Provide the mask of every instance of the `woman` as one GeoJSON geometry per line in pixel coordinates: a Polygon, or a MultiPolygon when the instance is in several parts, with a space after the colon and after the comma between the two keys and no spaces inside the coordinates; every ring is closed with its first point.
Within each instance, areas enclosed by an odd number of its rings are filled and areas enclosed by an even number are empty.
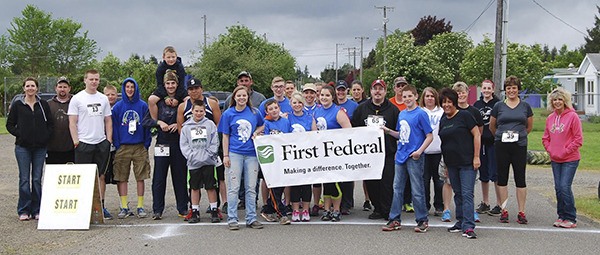
{"type": "Polygon", "coordinates": [[[358,104],[360,104],[368,99],[367,98],[367,97],[362,85],[362,84],[360,81],[356,80],[357,81],[353,81],[351,87],[351,92],[352,100],[358,104]]]}
{"type": "MultiPolygon", "coordinates": [[[[314,117],[316,120],[316,125],[318,130],[327,130],[343,128],[351,128],[350,120],[344,110],[333,103],[337,101],[335,89],[331,86],[327,85],[321,89],[320,100],[322,107],[315,109],[314,117]]],[[[324,221],[340,221],[341,219],[340,210],[342,194],[339,183],[325,183],[323,186],[324,210],[325,210],[321,218],[324,221]],[[329,211],[333,204],[333,212],[329,211]]]]}
{"type": "Polygon", "coordinates": [[[230,230],[239,230],[237,211],[238,203],[238,194],[240,187],[242,177],[244,181],[245,192],[246,226],[255,229],[259,229],[263,228],[262,224],[256,219],[256,187],[259,168],[253,141],[251,138],[257,127],[263,125],[263,120],[257,109],[252,107],[250,100],[250,94],[248,89],[243,86],[237,86],[232,93],[232,99],[229,107],[223,114],[218,126],[218,132],[223,134],[222,144],[224,153],[223,158],[223,163],[225,167],[226,180],[228,191],[227,196],[228,204],[228,226],[230,230]]]}
{"type": "MultiPolygon", "coordinates": [[[[308,112],[304,111],[305,100],[299,92],[294,92],[291,97],[290,100],[293,112],[287,116],[292,128],[292,133],[312,131],[316,130],[316,123],[313,117],[308,112]]],[[[306,185],[292,186],[290,192],[290,199],[292,203],[292,221],[296,222],[301,221],[305,222],[310,221],[310,215],[309,211],[311,199],[311,184],[306,185]],[[299,212],[300,202],[302,202],[303,211],[299,212]]]]}
{"type": "Polygon", "coordinates": [[[439,106],[438,93],[433,87],[426,87],[423,91],[419,104],[429,117],[431,127],[433,131],[433,139],[430,145],[424,150],[424,175],[425,199],[428,212],[431,208],[430,197],[430,182],[433,181],[434,193],[434,200],[433,204],[434,210],[434,216],[438,216],[442,214],[444,208],[442,196],[442,188],[444,183],[440,178],[438,171],[440,161],[442,156],[441,151],[441,142],[438,134],[439,126],[439,122],[444,112],[439,106]]]}
{"type": "Polygon", "coordinates": [[[475,221],[473,212],[474,206],[473,200],[475,179],[477,174],[477,170],[480,166],[479,151],[480,153],[480,136],[479,129],[472,115],[468,111],[458,109],[458,96],[457,92],[446,87],[441,91],[439,100],[445,114],[440,118],[439,133],[441,141],[441,149],[448,172],[452,188],[455,194],[454,198],[457,223],[448,229],[449,232],[457,232],[462,231],[463,235],[469,239],[473,239],[477,237],[474,231],[475,227],[475,221]]]}
{"type": "Polygon", "coordinates": [[[527,191],[526,186],[526,173],[527,135],[531,132],[533,125],[533,113],[529,104],[520,100],[519,95],[521,88],[521,83],[520,79],[514,76],[510,76],[505,80],[504,88],[506,95],[506,99],[494,105],[491,113],[489,130],[495,135],[495,143],[498,180],[498,188],[501,204],[497,205],[501,208],[500,222],[505,223],[509,223],[509,216],[506,207],[506,202],[508,198],[508,190],[507,186],[510,165],[512,166],[515,184],[517,188],[516,193],[518,208],[517,222],[520,224],[527,224],[527,220],[525,212],[525,207],[527,191]]]}
{"type": "Polygon", "coordinates": [[[15,155],[17,160],[19,171],[19,195],[17,211],[19,216],[19,221],[26,221],[32,218],[39,220],[40,205],[42,192],[41,185],[44,163],[47,151],[47,146],[54,127],[53,122],[48,103],[40,99],[38,95],[38,82],[35,78],[29,77],[24,80],[22,87],[25,94],[20,98],[12,103],[6,124],[6,128],[12,135],[16,137],[15,146],[15,155]]]}
{"type": "Polygon", "coordinates": [[[571,105],[571,94],[560,87],[551,92],[548,98],[549,103],[548,110],[553,112],[548,116],[542,140],[544,146],[550,157],[554,179],[557,202],[557,210],[558,218],[553,225],[555,227],[570,228],[576,228],[576,208],[571,186],[581,157],[579,150],[583,142],[581,121],[571,105]]]}

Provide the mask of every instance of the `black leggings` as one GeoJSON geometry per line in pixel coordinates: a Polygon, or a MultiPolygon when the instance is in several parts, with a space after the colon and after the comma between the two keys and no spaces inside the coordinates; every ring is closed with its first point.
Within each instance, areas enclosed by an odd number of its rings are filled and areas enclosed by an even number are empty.
{"type": "Polygon", "coordinates": [[[304,185],[294,186],[290,187],[290,200],[292,203],[303,202],[311,202],[312,194],[312,188],[310,184],[306,184],[308,185],[304,185]]]}
{"type": "Polygon", "coordinates": [[[495,145],[498,176],[498,186],[508,186],[509,169],[512,164],[514,179],[517,188],[526,188],[526,168],[527,146],[520,146],[516,143],[504,143],[496,141],[495,145]]]}

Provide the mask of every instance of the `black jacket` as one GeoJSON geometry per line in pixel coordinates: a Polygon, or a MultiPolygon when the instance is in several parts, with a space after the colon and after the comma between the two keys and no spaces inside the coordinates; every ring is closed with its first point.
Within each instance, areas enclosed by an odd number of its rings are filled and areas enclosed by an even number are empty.
{"type": "MultiPolygon", "coordinates": [[[[366,126],[366,121],[369,115],[378,115],[383,117],[385,121],[385,126],[395,131],[398,118],[400,112],[398,108],[394,105],[387,99],[384,99],[384,102],[379,106],[373,104],[372,99],[367,99],[369,100],[359,104],[359,105],[354,112],[351,121],[353,127],[366,126]]],[[[397,149],[397,139],[390,135],[386,134],[385,136],[386,157],[394,157],[397,149]]]]}
{"type": "Polygon", "coordinates": [[[164,86],[164,76],[167,70],[174,70],[178,78],[178,85],[176,90],[176,94],[175,98],[181,103],[187,95],[186,85],[185,80],[186,72],[184,66],[180,57],[177,57],[176,63],[170,67],[165,61],[161,61],[157,67],[156,73],[157,87],[153,94],[157,96],[162,99],[168,95],[164,86]]]}
{"type": "Polygon", "coordinates": [[[12,105],[7,119],[6,126],[7,130],[16,138],[15,144],[27,148],[43,148],[47,146],[52,134],[54,126],[53,120],[48,103],[42,100],[38,97],[33,110],[25,103],[25,95],[20,99],[15,101],[12,105]]]}
{"type": "Polygon", "coordinates": [[[494,140],[495,136],[491,132],[489,128],[489,124],[492,110],[495,104],[500,101],[494,94],[491,100],[486,103],[483,99],[483,97],[480,97],[480,100],[476,101],[473,106],[478,109],[482,116],[483,120],[483,131],[481,139],[482,144],[490,145],[494,144],[494,140]]]}

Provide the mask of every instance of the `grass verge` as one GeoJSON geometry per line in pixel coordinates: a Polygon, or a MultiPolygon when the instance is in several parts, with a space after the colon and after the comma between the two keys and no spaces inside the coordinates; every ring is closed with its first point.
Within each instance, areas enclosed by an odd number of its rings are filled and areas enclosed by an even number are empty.
{"type": "Polygon", "coordinates": [[[597,197],[591,196],[586,196],[584,197],[577,197],[575,198],[575,202],[578,214],[582,214],[597,221],[600,221],[600,201],[597,197]]]}

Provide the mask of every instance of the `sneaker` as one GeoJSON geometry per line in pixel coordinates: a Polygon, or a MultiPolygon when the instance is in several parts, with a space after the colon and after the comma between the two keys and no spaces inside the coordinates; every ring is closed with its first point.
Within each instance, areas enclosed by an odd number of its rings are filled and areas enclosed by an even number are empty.
{"type": "Polygon", "coordinates": [[[528,222],[528,221],[524,212],[520,212],[518,213],[517,222],[520,224],[527,224],[528,222]]]}
{"type": "Polygon", "coordinates": [[[489,215],[492,216],[500,216],[502,211],[502,209],[497,205],[486,213],[489,215]]]}
{"type": "Polygon", "coordinates": [[[119,213],[118,216],[119,219],[124,219],[130,216],[132,214],[130,213],[128,208],[121,208],[119,213]]]}
{"type": "Polygon", "coordinates": [[[198,210],[194,210],[193,209],[192,214],[191,218],[188,221],[188,223],[192,224],[200,222],[200,212],[198,210]]]}
{"type": "Polygon", "coordinates": [[[553,224],[554,227],[560,227],[560,226],[563,221],[563,220],[559,218],[559,219],[556,220],[553,224]]]}
{"type": "Polygon", "coordinates": [[[340,212],[336,211],[331,214],[331,221],[333,222],[337,222],[341,221],[341,216],[340,212]]]}
{"type": "Polygon", "coordinates": [[[106,208],[103,208],[103,212],[104,216],[103,216],[105,220],[112,220],[113,218],[113,217],[106,208]]]}
{"type": "Polygon", "coordinates": [[[559,226],[562,228],[576,228],[577,226],[577,224],[576,223],[569,220],[564,220],[559,226]]]}
{"type": "Polygon", "coordinates": [[[371,213],[368,217],[368,219],[374,219],[372,220],[381,219],[385,218],[383,216],[383,215],[378,212],[375,212],[371,213]]]}
{"type": "Polygon", "coordinates": [[[372,208],[372,206],[369,200],[366,200],[363,204],[363,211],[370,211],[372,208]]]}
{"type": "Polygon", "coordinates": [[[145,208],[137,208],[137,217],[140,218],[146,218],[147,216],[147,214],[145,210],[143,209],[145,208]]]}
{"type": "Polygon", "coordinates": [[[443,210],[435,210],[433,215],[436,216],[441,216],[443,214],[443,210]]]}
{"type": "Polygon", "coordinates": [[[268,222],[273,222],[277,221],[277,218],[272,214],[270,214],[263,212],[262,211],[260,215],[264,218],[262,219],[266,219],[264,220],[268,222]]]}
{"type": "Polygon", "coordinates": [[[331,213],[328,211],[324,211],[323,215],[321,216],[321,220],[324,221],[330,221],[331,219],[331,213]]]}
{"type": "Polygon", "coordinates": [[[251,223],[246,225],[247,228],[257,229],[261,229],[263,228],[263,224],[258,221],[255,221],[251,223]]]}
{"type": "Polygon", "coordinates": [[[303,223],[304,222],[306,222],[310,221],[310,215],[308,211],[309,210],[303,210],[301,215],[303,223]]]}
{"type": "Polygon", "coordinates": [[[486,212],[490,211],[490,205],[486,204],[482,201],[479,205],[477,209],[476,210],[477,213],[488,213],[486,212]]]}
{"type": "Polygon", "coordinates": [[[350,215],[351,214],[349,210],[349,209],[342,208],[341,210],[341,214],[344,215],[350,215]]]}
{"type": "Polygon", "coordinates": [[[229,225],[228,226],[229,230],[239,230],[239,226],[237,222],[231,222],[227,224],[229,225]]]}
{"type": "Polygon", "coordinates": [[[19,217],[19,221],[28,221],[30,219],[29,215],[25,214],[21,214],[19,217]]]}
{"type": "Polygon", "coordinates": [[[39,220],[39,214],[35,214],[34,218],[35,220],[39,220]]]}
{"type": "Polygon", "coordinates": [[[210,204],[207,208],[205,213],[211,213],[211,211],[210,204]]]}
{"type": "Polygon", "coordinates": [[[401,228],[401,223],[399,221],[395,220],[390,220],[386,225],[382,227],[382,230],[385,231],[389,231],[400,230],[401,228]]]}
{"type": "Polygon", "coordinates": [[[294,210],[292,214],[292,221],[296,222],[300,222],[300,212],[298,210],[294,210]]]}
{"type": "Polygon", "coordinates": [[[451,220],[451,213],[449,209],[448,210],[444,210],[442,215],[441,220],[443,222],[450,222],[451,220]]]}
{"type": "Polygon", "coordinates": [[[503,210],[500,217],[499,221],[502,223],[508,223],[509,221],[509,217],[508,212],[507,210],[503,210]]]}
{"type": "Polygon", "coordinates": [[[211,209],[211,223],[217,223],[221,221],[222,219],[222,214],[220,217],[220,213],[218,208],[215,208],[211,209]]]}
{"type": "Polygon", "coordinates": [[[228,210],[228,204],[226,201],[222,206],[221,211],[225,214],[227,214],[228,210]]]}
{"type": "Polygon", "coordinates": [[[480,218],[478,213],[476,210],[474,213],[474,221],[478,223],[480,222],[480,218]]]}
{"type": "Polygon", "coordinates": [[[318,216],[319,214],[319,209],[320,209],[318,205],[314,205],[311,210],[310,212],[310,216],[318,216]]]}
{"type": "Polygon", "coordinates": [[[238,204],[237,209],[240,210],[245,210],[245,203],[244,201],[240,201],[238,204]]]}
{"type": "Polygon", "coordinates": [[[462,235],[462,236],[467,238],[468,239],[476,239],[477,237],[477,236],[473,230],[474,229],[467,229],[462,235]]]}
{"type": "Polygon", "coordinates": [[[279,220],[280,225],[289,225],[291,223],[290,219],[286,216],[282,216],[279,220]]]}
{"type": "Polygon", "coordinates": [[[217,210],[217,215],[219,219],[219,221],[223,220],[224,218],[220,209],[216,208],[217,210]]]}
{"type": "Polygon", "coordinates": [[[162,214],[160,213],[154,213],[152,217],[153,220],[161,220],[162,218],[162,214]]]}
{"type": "Polygon", "coordinates": [[[428,222],[426,221],[422,221],[420,222],[419,222],[417,226],[414,228],[415,232],[418,232],[423,233],[427,231],[428,229],[428,222]]]}
{"type": "Polygon", "coordinates": [[[188,221],[192,216],[192,209],[191,209],[187,212],[189,213],[185,216],[184,217],[184,221],[188,221]]]}
{"type": "Polygon", "coordinates": [[[291,205],[287,205],[286,208],[286,212],[287,216],[291,216],[293,211],[291,205]]]}
{"type": "Polygon", "coordinates": [[[453,225],[452,227],[448,228],[447,229],[448,232],[452,233],[456,233],[461,231],[462,229],[461,227],[457,225],[453,225]]]}
{"type": "Polygon", "coordinates": [[[404,211],[408,213],[410,213],[414,212],[414,208],[413,208],[412,204],[405,204],[404,207],[404,211]]]}

